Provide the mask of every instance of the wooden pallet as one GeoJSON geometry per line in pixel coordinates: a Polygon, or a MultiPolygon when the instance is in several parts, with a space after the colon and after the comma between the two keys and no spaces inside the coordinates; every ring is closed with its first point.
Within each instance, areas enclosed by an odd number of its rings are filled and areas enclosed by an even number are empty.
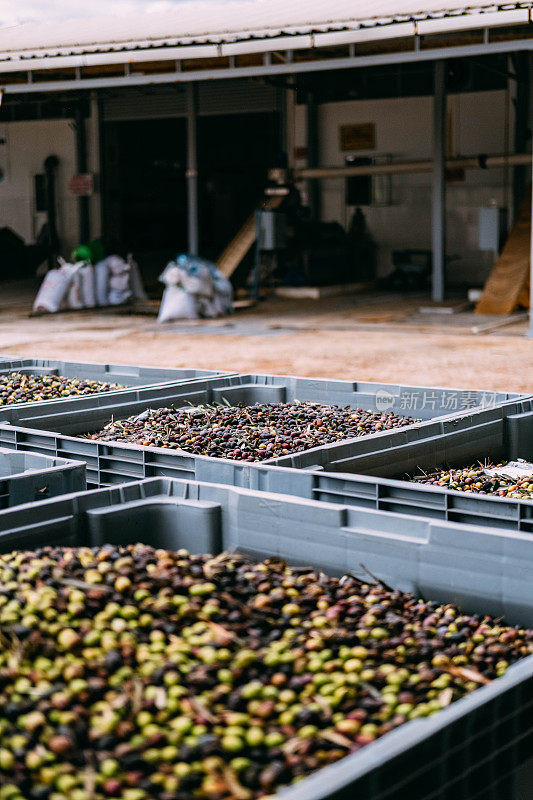
{"type": "MultiPolygon", "coordinates": [[[[217,263],[218,269],[229,279],[233,273],[245,257],[254,243],[256,238],[256,233],[255,212],[246,221],[240,230],[221,255],[217,263]]],[[[262,205],[263,210],[272,210],[278,207],[285,198],[285,196],[274,195],[266,198],[262,205]]]]}
{"type": "Polygon", "coordinates": [[[505,245],[494,265],[485,285],[482,295],[475,309],[475,313],[484,314],[507,315],[511,313],[519,306],[529,307],[529,283],[531,240],[531,198],[523,204],[518,218],[512,229],[505,245]]]}

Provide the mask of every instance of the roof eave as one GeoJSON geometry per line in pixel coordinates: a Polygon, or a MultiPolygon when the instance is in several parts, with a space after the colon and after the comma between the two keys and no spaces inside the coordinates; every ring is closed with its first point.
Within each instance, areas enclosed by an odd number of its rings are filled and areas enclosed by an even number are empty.
{"type": "Polygon", "coordinates": [[[241,32],[211,37],[187,37],[98,44],[90,47],[78,46],[0,52],[0,73],[77,67],[110,65],[120,63],[139,63],[151,61],[198,59],[324,47],[429,35],[507,26],[531,25],[531,8],[513,8],[425,17],[397,20],[370,20],[350,26],[346,23],[322,25],[303,31],[300,25],[297,30],[241,32]]]}

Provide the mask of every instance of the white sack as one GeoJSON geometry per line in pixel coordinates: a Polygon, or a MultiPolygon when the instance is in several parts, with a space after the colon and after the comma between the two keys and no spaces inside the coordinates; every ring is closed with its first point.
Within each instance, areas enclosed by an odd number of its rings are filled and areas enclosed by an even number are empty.
{"type": "Polygon", "coordinates": [[[167,265],[159,277],[158,280],[163,283],[167,286],[178,286],[181,280],[182,272],[176,264],[175,262],[171,261],[167,265]]]}
{"type": "Polygon", "coordinates": [[[189,293],[201,296],[212,297],[214,290],[212,276],[209,268],[203,260],[195,257],[182,254],[172,261],[168,263],[163,273],[159,276],[159,280],[167,285],[181,286],[189,293]]]}
{"type": "Polygon", "coordinates": [[[128,254],[127,261],[130,271],[130,288],[134,299],[144,301],[148,300],[143,284],[139,268],[137,263],[133,258],[132,254],[128,254]]]}
{"type": "Polygon", "coordinates": [[[161,323],[173,320],[186,319],[197,319],[199,316],[197,299],[180,287],[176,286],[167,286],[164,292],[157,321],[161,323]]]}
{"type": "Polygon", "coordinates": [[[75,265],[75,269],[72,270],[70,284],[67,296],[67,307],[70,309],[76,310],[84,308],[84,305],[82,291],[82,275],[81,273],[82,265],[75,265]]]}
{"type": "Polygon", "coordinates": [[[113,275],[119,275],[125,272],[129,272],[129,268],[128,264],[124,260],[124,259],[117,255],[111,255],[106,258],[106,260],[109,272],[113,275]]]}
{"type": "Polygon", "coordinates": [[[95,270],[92,264],[86,263],[80,271],[81,275],[81,287],[83,303],[84,307],[91,308],[96,306],[96,293],[95,270]]]}
{"type": "Polygon", "coordinates": [[[113,306],[122,305],[128,302],[131,298],[131,293],[129,289],[126,291],[119,291],[111,289],[108,295],[108,305],[113,306]]]}
{"type": "Polygon", "coordinates": [[[33,305],[33,312],[40,312],[44,311],[54,313],[58,311],[65,300],[68,293],[71,281],[71,271],[62,268],[52,270],[47,273],[41,285],[33,305]]]}
{"type": "Polygon", "coordinates": [[[113,291],[117,293],[122,293],[126,294],[131,295],[130,284],[130,279],[129,272],[120,274],[110,275],[108,283],[109,290],[109,294],[113,291]]]}
{"type": "Polygon", "coordinates": [[[108,303],[108,283],[109,273],[107,259],[103,259],[95,265],[95,286],[96,304],[99,306],[106,306],[108,303]]]}

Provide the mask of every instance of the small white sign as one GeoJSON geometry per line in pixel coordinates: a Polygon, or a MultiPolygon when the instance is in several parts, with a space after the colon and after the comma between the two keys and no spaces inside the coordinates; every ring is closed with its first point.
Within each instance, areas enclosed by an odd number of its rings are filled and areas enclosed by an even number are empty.
{"type": "Polygon", "coordinates": [[[89,173],[85,173],[83,174],[76,174],[72,176],[69,182],[69,187],[72,194],[79,196],[91,196],[93,193],[93,175],[89,173]]]}

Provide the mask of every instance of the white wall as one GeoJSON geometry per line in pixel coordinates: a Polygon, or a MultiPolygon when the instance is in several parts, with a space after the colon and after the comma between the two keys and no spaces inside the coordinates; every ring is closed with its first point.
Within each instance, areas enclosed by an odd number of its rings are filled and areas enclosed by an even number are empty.
{"type": "MultiPolygon", "coordinates": [[[[60,158],[57,186],[58,228],[64,256],[69,256],[78,239],[78,201],[68,190],[68,182],[76,170],[74,131],[69,120],[0,123],[0,139],[7,140],[0,148],[0,163],[7,175],[0,183],[0,227],[9,225],[28,242],[32,243],[43,219],[36,219],[33,194],[33,174],[43,171],[43,162],[48,155],[55,154],[60,158]]],[[[328,103],[319,106],[320,165],[343,165],[345,154],[339,148],[339,125],[361,122],[375,122],[377,135],[376,150],[357,153],[361,155],[391,154],[396,159],[431,159],[432,141],[432,99],[426,97],[328,103]]],[[[511,169],[506,190],[505,170],[466,171],[466,182],[447,184],[447,254],[460,257],[448,265],[449,277],[482,283],[490,268],[492,256],[477,249],[477,208],[493,201],[506,206],[511,196],[511,169]]],[[[391,250],[403,248],[431,248],[431,174],[393,176],[392,181],[393,205],[365,208],[367,223],[378,245],[380,275],[387,274],[391,268],[391,250]]],[[[450,156],[505,152],[513,130],[512,112],[506,120],[506,91],[450,95],[448,102],[451,124],[450,156]]],[[[351,211],[344,205],[344,180],[322,180],[323,219],[348,224],[351,211]]],[[[305,106],[289,103],[287,108],[291,152],[306,145],[305,106]]],[[[98,173],[98,132],[93,102],[93,118],[87,122],[89,170],[98,173]]],[[[97,194],[90,202],[92,236],[98,235],[100,198],[97,194]]],[[[295,159],[294,166],[305,166],[305,161],[295,159]]]]}
{"type": "MultiPolygon", "coordinates": [[[[376,149],[371,151],[359,151],[357,155],[391,154],[395,159],[430,159],[432,155],[432,97],[353,101],[322,104],[319,108],[320,165],[343,165],[346,154],[339,149],[339,127],[344,124],[374,122],[376,126],[376,149]]],[[[477,249],[477,208],[495,201],[505,206],[512,195],[511,186],[512,170],[508,174],[509,188],[506,192],[504,169],[484,171],[467,170],[465,183],[447,183],[447,255],[460,257],[448,264],[448,277],[482,283],[491,266],[492,256],[477,249]]],[[[364,211],[369,228],[378,244],[379,254],[379,275],[387,274],[391,269],[391,250],[405,248],[431,248],[431,174],[392,176],[393,205],[386,207],[367,207],[364,211]]],[[[513,120],[506,120],[507,95],[505,90],[449,96],[448,109],[451,119],[450,156],[506,152],[508,136],[512,136],[513,120]]],[[[325,221],[338,221],[346,227],[352,210],[345,207],[343,179],[322,180],[322,214],[325,221]]],[[[294,118],[296,147],[306,145],[305,106],[297,106],[294,118]]],[[[296,166],[304,166],[306,162],[298,161],[296,166]]]]}
{"type": "Polygon", "coordinates": [[[57,173],[56,191],[57,201],[57,223],[64,256],[68,256],[77,242],[78,220],[77,200],[68,189],[69,180],[76,171],[75,156],[75,134],[69,120],[43,120],[0,123],[0,139],[5,139],[5,144],[0,145],[0,164],[5,172],[5,178],[0,183],[0,227],[9,226],[28,243],[33,242],[44,219],[44,215],[35,213],[33,175],[44,171],[44,159],[50,155],[57,155],[60,161],[57,173]]]}

